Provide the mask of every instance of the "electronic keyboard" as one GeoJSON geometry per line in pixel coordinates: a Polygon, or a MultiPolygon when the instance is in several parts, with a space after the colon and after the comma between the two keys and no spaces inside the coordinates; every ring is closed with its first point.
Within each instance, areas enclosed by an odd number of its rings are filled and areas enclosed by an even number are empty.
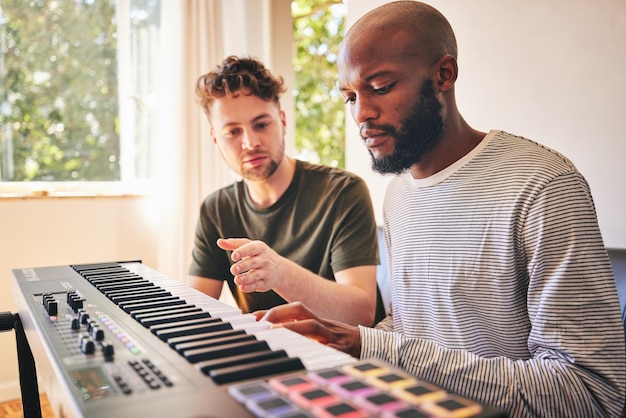
{"type": "MultiPolygon", "coordinates": [[[[35,358],[39,379],[57,417],[133,417],[137,416],[189,418],[271,416],[314,416],[310,410],[294,405],[282,415],[277,409],[253,407],[250,399],[242,400],[240,389],[247,385],[264,384],[280,377],[324,373],[362,364],[350,356],[284,328],[272,328],[270,324],[227,304],[223,303],[143,265],[140,261],[128,261],[18,269],[12,270],[12,287],[19,315],[35,358]]],[[[494,411],[465,399],[465,405],[454,416],[498,416],[494,411]]],[[[364,416],[379,416],[371,411],[364,416]]],[[[349,405],[353,400],[341,399],[349,405]]]]}

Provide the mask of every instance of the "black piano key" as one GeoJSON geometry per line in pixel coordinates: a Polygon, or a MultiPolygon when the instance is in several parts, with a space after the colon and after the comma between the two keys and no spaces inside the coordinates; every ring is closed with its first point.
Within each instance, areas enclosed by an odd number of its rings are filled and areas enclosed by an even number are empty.
{"type": "Polygon", "coordinates": [[[156,334],[157,332],[179,328],[200,325],[220,323],[224,322],[219,318],[207,317],[209,318],[204,318],[185,320],[175,323],[168,323],[153,325],[150,329],[152,333],[156,334]]]}
{"type": "Polygon", "coordinates": [[[171,293],[165,290],[157,288],[152,289],[147,291],[127,292],[123,294],[113,295],[109,294],[108,296],[110,300],[117,304],[124,303],[133,300],[141,300],[148,299],[154,297],[171,296],[171,293]]]}
{"type": "Polygon", "coordinates": [[[142,282],[148,282],[141,277],[137,276],[128,276],[123,278],[117,277],[113,278],[93,279],[89,280],[92,285],[99,288],[105,286],[112,286],[131,282],[135,283],[142,282]]]}
{"type": "Polygon", "coordinates": [[[129,276],[122,278],[118,278],[94,279],[89,280],[92,285],[97,287],[101,286],[118,284],[125,283],[132,281],[136,282],[139,281],[144,281],[146,280],[138,276],[129,276]]]}
{"type": "Polygon", "coordinates": [[[215,369],[208,373],[215,383],[222,384],[234,382],[242,380],[259,378],[271,375],[283,373],[300,371],[306,369],[299,358],[294,358],[288,357],[286,358],[279,358],[267,360],[235,366],[215,369]]]}
{"type": "Polygon", "coordinates": [[[112,291],[116,287],[121,287],[125,285],[136,285],[152,283],[149,281],[142,278],[129,278],[124,280],[116,279],[109,279],[100,281],[96,280],[92,281],[91,284],[102,291],[112,291]]]}
{"type": "Polygon", "coordinates": [[[81,273],[87,280],[107,275],[111,275],[118,274],[120,275],[129,273],[128,269],[120,268],[113,268],[109,269],[99,269],[81,273]]]}
{"type": "Polygon", "coordinates": [[[99,263],[77,264],[70,266],[78,272],[82,272],[87,271],[107,268],[111,268],[115,267],[118,268],[122,267],[117,263],[111,262],[104,262],[103,263],[99,263]]]}
{"type": "Polygon", "coordinates": [[[147,308],[157,308],[161,307],[179,305],[183,305],[187,302],[182,299],[178,298],[174,300],[155,301],[144,303],[139,303],[130,305],[126,305],[123,309],[126,313],[131,313],[136,310],[139,310],[147,308]]]}
{"type": "Polygon", "coordinates": [[[134,318],[140,317],[142,315],[146,315],[148,316],[154,314],[164,315],[171,311],[181,308],[190,307],[195,307],[195,305],[181,304],[182,305],[162,306],[142,309],[136,310],[130,313],[131,317],[134,318]]]}
{"type": "Polygon", "coordinates": [[[98,290],[106,296],[109,297],[115,294],[119,294],[119,292],[131,291],[136,290],[148,291],[158,288],[149,282],[143,282],[145,283],[140,283],[124,285],[118,285],[104,289],[98,286],[95,286],[98,290]]]}
{"type": "Polygon", "coordinates": [[[133,290],[141,288],[155,288],[154,284],[144,279],[137,280],[121,281],[116,283],[110,284],[102,284],[104,285],[95,284],[94,286],[103,293],[128,289],[133,290]]]}
{"type": "Polygon", "coordinates": [[[147,328],[156,325],[164,324],[177,323],[181,321],[197,319],[211,318],[210,314],[206,312],[201,311],[199,312],[191,312],[171,314],[167,315],[150,317],[139,321],[142,325],[147,328]]]}
{"type": "Polygon", "coordinates": [[[137,300],[133,300],[126,302],[117,304],[119,307],[126,311],[127,308],[133,306],[144,304],[148,304],[150,305],[154,303],[158,303],[168,301],[178,301],[183,300],[177,296],[168,295],[170,296],[158,296],[146,299],[137,300]]]}
{"type": "Polygon", "coordinates": [[[169,346],[173,348],[178,344],[189,342],[200,341],[216,338],[220,338],[239,335],[247,335],[246,331],[242,329],[230,329],[221,331],[188,335],[177,337],[173,337],[166,340],[169,346]]]}
{"type": "Polygon", "coordinates": [[[79,272],[85,279],[89,280],[100,277],[126,274],[130,273],[135,274],[127,270],[113,269],[102,269],[98,270],[91,270],[83,272],[79,272]]]}
{"type": "Polygon", "coordinates": [[[141,279],[141,276],[131,272],[126,272],[128,273],[124,273],[108,274],[95,276],[89,279],[88,280],[92,283],[101,283],[109,281],[117,281],[126,280],[129,278],[137,279],[141,279]]]}
{"type": "Polygon", "coordinates": [[[175,305],[162,310],[147,312],[139,314],[133,315],[134,319],[141,323],[144,320],[166,315],[183,314],[200,312],[204,312],[210,315],[209,313],[204,311],[200,308],[194,305],[175,305]]]}
{"type": "Polygon", "coordinates": [[[188,350],[183,353],[183,355],[189,362],[193,363],[241,354],[262,351],[269,351],[270,349],[266,341],[260,340],[254,340],[252,341],[247,341],[222,345],[213,347],[188,350]]]}
{"type": "Polygon", "coordinates": [[[184,354],[185,351],[203,348],[212,347],[229,344],[247,341],[255,341],[256,337],[254,335],[245,334],[241,335],[237,335],[219,338],[213,338],[196,341],[192,342],[180,343],[174,346],[174,349],[181,354],[185,355],[184,354]]]}
{"type": "Polygon", "coordinates": [[[128,289],[124,289],[112,291],[107,291],[107,296],[110,298],[119,297],[123,297],[127,295],[137,295],[145,293],[154,292],[166,292],[167,290],[157,286],[153,286],[146,288],[128,289]]]}
{"type": "Polygon", "coordinates": [[[171,328],[158,331],[154,332],[161,340],[166,341],[170,338],[182,336],[209,332],[216,331],[221,331],[225,330],[232,329],[232,325],[227,322],[216,322],[214,323],[204,324],[191,326],[171,328]]]}
{"type": "Polygon", "coordinates": [[[281,350],[271,351],[255,352],[232,356],[211,360],[204,361],[200,362],[196,365],[204,374],[209,375],[211,371],[222,368],[230,367],[249,364],[271,359],[284,358],[290,357],[282,348],[281,350]]]}

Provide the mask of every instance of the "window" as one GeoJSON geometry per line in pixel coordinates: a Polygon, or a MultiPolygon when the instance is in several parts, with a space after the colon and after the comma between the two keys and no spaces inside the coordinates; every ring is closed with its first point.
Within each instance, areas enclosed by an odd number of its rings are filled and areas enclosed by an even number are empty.
{"type": "MultiPolygon", "coordinates": [[[[105,190],[111,190],[109,184],[120,185],[156,176],[154,136],[159,64],[160,0],[3,0],[0,4],[0,191],[25,189],[84,190],[87,181],[90,192],[104,184],[105,190]]],[[[344,167],[344,105],[336,86],[336,50],[342,35],[346,6],[343,0],[294,0],[292,4],[297,55],[294,60],[296,71],[296,154],[299,158],[334,166],[344,167]]]]}
{"type": "Polygon", "coordinates": [[[30,0],[3,0],[0,6],[0,183],[41,182],[68,182],[83,181],[104,182],[150,178],[153,174],[152,153],[149,139],[153,128],[157,59],[160,0],[30,0]]]}
{"type": "Polygon", "coordinates": [[[292,4],[292,13],[295,26],[294,38],[296,53],[294,60],[294,66],[296,77],[296,135],[295,144],[297,157],[312,162],[345,168],[345,106],[341,95],[337,88],[337,74],[336,63],[338,47],[344,33],[344,25],[347,6],[343,0],[294,0],[292,4]]]}

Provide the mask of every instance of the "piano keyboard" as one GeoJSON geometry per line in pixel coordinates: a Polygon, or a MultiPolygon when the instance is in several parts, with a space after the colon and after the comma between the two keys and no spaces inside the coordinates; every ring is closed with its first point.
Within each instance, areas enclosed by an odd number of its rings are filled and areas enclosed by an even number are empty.
{"type": "Polygon", "coordinates": [[[57,416],[70,417],[131,416],[136,413],[152,416],[203,417],[246,417],[252,415],[225,392],[226,385],[292,372],[312,370],[352,363],[355,358],[283,328],[270,328],[270,324],[223,303],[145,266],[140,262],[120,262],[19,269],[13,270],[12,288],[18,311],[36,360],[38,374],[57,416]]]}
{"type": "Polygon", "coordinates": [[[340,365],[355,361],[353,357],[282,328],[270,328],[270,323],[256,320],[253,314],[241,314],[240,310],[210,297],[165,276],[153,277],[149,280],[141,275],[141,271],[131,270],[132,266],[125,267],[115,263],[89,265],[75,265],[71,267],[131,317],[137,321],[204,373],[212,378],[215,383],[221,384],[303,369],[313,370],[340,365]]]}
{"type": "Polygon", "coordinates": [[[407,417],[503,417],[496,411],[428,384],[380,362],[357,359],[283,328],[272,328],[269,324],[180,283],[137,262],[121,262],[20,269],[13,270],[12,288],[19,315],[35,358],[39,378],[57,417],[132,417],[137,416],[191,418],[244,417],[407,417]],[[292,382],[302,382],[306,385],[287,387],[292,382]]]}

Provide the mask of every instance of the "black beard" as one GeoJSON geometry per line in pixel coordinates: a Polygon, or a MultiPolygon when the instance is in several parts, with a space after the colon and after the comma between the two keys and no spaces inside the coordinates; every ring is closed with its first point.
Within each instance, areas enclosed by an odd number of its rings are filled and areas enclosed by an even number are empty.
{"type": "Polygon", "coordinates": [[[396,131],[393,127],[385,127],[389,134],[395,138],[393,154],[376,159],[371,152],[372,158],[372,170],[382,174],[400,174],[415,164],[421,161],[426,154],[437,144],[442,135],[444,128],[443,119],[441,115],[442,104],[436,97],[432,80],[428,79],[422,85],[420,93],[420,100],[416,102],[409,116],[402,122],[400,130],[396,131]]]}

